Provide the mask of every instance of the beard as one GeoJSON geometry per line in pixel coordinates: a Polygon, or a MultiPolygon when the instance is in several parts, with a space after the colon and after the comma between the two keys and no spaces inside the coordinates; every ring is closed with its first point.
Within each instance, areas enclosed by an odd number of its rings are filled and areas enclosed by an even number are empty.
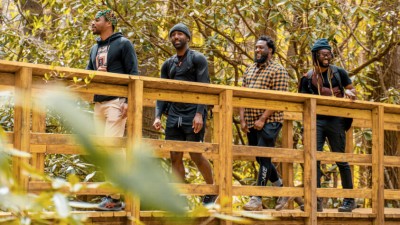
{"type": "Polygon", "coordinates": [[[261,64],[267,61],[268,57],[269,56],[263,55],[261,55],[261,56],[258,60],[256,55],[254,58],[254,62],[257,63],[261,64]]]}

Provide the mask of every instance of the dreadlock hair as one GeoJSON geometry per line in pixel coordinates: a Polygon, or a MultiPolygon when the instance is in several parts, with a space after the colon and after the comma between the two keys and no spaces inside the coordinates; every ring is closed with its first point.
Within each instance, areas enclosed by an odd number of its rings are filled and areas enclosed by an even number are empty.
{"type": "Polygon", "coordinates": [[[313,65],[318,65],[318,64],[317,57],[318,59],[317,55],[318,53],[317,52],[319,51],[313,51],[312,54],[312,59],[313,65]]]}
{"type": "Polygon", "coordinates": [[[263,35],[259,37],[257,41],[266,41],[268,48],[272,49],[272,56],[275,53],[276,47],[274,42],[270,36],[263,35]]]}

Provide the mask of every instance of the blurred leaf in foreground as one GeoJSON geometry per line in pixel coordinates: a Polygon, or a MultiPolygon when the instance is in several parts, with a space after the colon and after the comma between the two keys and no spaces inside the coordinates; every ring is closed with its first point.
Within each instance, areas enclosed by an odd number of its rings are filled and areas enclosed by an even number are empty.
{"type": "Polygon", "coordinates": [[[67,124],[75,133],[76,138],[83,148],[89,155],[88,159],[98,166],[105,174],[110,182],[125,192],[139,196],[146,204],[155,207],[178,214],[184,213],[183,203],[175,189],[170,185],[160,169],[158,160],[151,155],[150,147],[140,144],[136,145],[133,149],[127,149],[127,151],[132,151],[132,154],[125,154],[131,157],[129,159],[122,154],[115,154],[115,151],[107,151],[104,147],[97,145],[89,135],[94,133],[93,119],[86,114],[76,112],[73,95],[60,92],[52,92],[44,96],[46,99],[42,101],[52,106],[55,110],[63,115],[67,124]]]}

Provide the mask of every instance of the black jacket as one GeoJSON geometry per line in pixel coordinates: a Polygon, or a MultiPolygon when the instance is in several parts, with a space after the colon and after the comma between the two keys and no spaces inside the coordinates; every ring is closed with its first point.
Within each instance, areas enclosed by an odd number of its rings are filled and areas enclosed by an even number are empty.
{"type": "MultiPolygon", "coordinates": [[[[123,74],[138,75],[138,63],[136,53],[133,44],[119,32],[113,34],[108,38],[104,41],[99,38],[96,38],[97,44],[93,45],[90,51],[90,59],[86,68],[86,69],[91,70],[97,70],[96,59],[98,48],[103,46],[108,45],[107,64],[107,72],[118,73],[123,74]]],[[[108,101],[117,98],[116,96],[112,96],[94,95],[94,101],[97,102],[108,101]]]]}
{"type": "MultiPolygon", "coordinates": [[[[175,55],[166,60],[163,64],[161,70],[161,78],[204,83],[210,83],[208,71],[208,63],[204,55],[196,51],[194,51],[189,49],[183,59],[180,59],[175,55]],[[178,65],[181,60],[180,67],[178,65]]],[[[206,106],[202,104],[176,103],[171,102],[168,109],[166,111],[167,102],[161,101],[157,101],[156,112],[156,117],[161,117],[162,113],[167,112],[168,116],[178,117],[182,117],[184,123],[191,124],[194,117],[196,113],[201,113],[204,117],[206,113],[206,106]]]]}

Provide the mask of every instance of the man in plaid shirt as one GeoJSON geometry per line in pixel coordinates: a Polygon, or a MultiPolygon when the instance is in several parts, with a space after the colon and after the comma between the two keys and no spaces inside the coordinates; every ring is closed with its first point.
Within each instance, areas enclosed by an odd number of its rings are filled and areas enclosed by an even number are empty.
{"type": "MultiPolygon", "coordinates": [[[[257,41],[255,47],[255,53],[254,64],[248,67],[244,73],[242,86],[244,87],[269,90],[288,91],[288,83],[289,77],[285,68],[281,65],[271,60],[272,56],[275,52],[275,45],[273,40],[267,36],[261,36],[257,41]]],[[[241,108],[240,111],[241,130],[247,134],[249,145],[253,146],[274,147],[276,139],[282,126],[283,118],[283,112],[263,109],[241,108]]],[[[260,166],[257,182],[257,186],[265,186],[269,179],[274,186],[283,186],[282,180],[280,179],[275,167],[271,161],[271,158],[263,157],[255,157],[260,166]]],[[[244,210],[257,211],[262,211],[262,205],[261,196],[253,196],[248,203],[243,206],[244,210]]],[[[279,197],[275,210],[280,210],[288,203],[289,197],[279,197]]]]}

